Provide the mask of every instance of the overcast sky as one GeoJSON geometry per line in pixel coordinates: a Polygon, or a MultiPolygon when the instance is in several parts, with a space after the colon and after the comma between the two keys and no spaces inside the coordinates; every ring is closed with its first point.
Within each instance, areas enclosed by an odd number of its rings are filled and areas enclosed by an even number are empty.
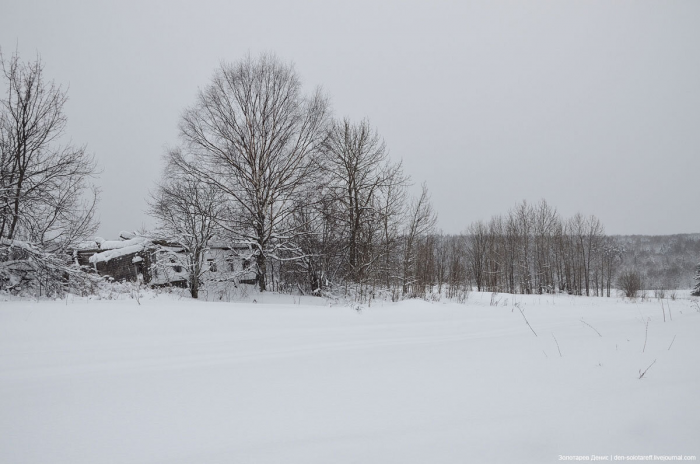
{"type": "Polygon", "coordinates": [[[74,143],[85,144],[104,170],[97,182],[102,189],[100,235],[111,238],[121,231],[152,225],[145,213],[145,198],[160,174],[163,150],[178,144],[177,124],[184,108],[193,103],[198,89],[206,85],[221,61],[237,61],[249,53],[273,52],[286,61],[293,61],[308,90],[320,84],[331,98],[336,117],[368,118],[384,138],[394,160],[401,160],[416,186],[427,180],[443,231],[457,233],[471,222],[505,212],[519,201],[545,199],[567,217],[577,212],[597,215],[611,234],[663,234],[700,232],[700,1],[527,1],[499,2],[279,1],[115,2],[0,0],[0,46],[6,56],[17,49],[24,60],[40,54],[48,77],[69,88],[68,132],[74,143]]]}

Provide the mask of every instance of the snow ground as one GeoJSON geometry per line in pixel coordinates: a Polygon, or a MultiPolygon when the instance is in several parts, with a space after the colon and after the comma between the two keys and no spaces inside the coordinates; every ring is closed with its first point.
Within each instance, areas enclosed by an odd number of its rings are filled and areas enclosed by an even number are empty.
{"type": "Polygon", "coordinates": [[[560,455],[700,455],[700,312],[691,299],[666,300],[674,320],[663,321],[660,301],[633,302],[616,298],[498,295],[499,306],[490,306],[491,294],[472,293],[466,305],[448,302],[403,301],[397,304],[377,302],[361,311],[315,298],[303,298],[269,294],[255,303],[211,303],[163,295],[113,301],[72,298],[62,301],[0,301],[0,463],[369,463],[560,462],[560,455]],[[537,336],[529,329],[514,302],[519,304],[537,336]],[[656,360],[642,380],[638,374],[656,360]]]}

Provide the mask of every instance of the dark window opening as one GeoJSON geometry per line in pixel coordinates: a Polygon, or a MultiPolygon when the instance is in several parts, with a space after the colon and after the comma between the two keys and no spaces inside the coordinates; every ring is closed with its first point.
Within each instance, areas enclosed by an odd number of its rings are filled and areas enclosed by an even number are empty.
{"type": "Polygon", "coordinates": [[[175,259],[171,257],[170,259],[170,263],[173,264],[173,270],[177,273],[181,273],[183,269],[181,265],[175,264],[176,263],[175,259]]]}

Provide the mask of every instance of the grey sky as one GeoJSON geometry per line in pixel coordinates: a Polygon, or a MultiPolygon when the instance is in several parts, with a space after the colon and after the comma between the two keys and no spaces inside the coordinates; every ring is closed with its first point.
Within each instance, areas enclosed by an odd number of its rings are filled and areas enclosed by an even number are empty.
{"type": "Polygon", "coordinates": [[[251,52],[271,51],[294,63],[308,89],[320,84],[331,97],[336,116],[367,117],[387,141],[393,159],[401,159],[416,185],[427,180],[444,231],[457,232],[473,221],[506,211],[518,201],[546,199],[566,216],[578,212],[599,216],[610,234],[664,234],[700,231],[700,1],[397,2],[382,1],[232,2],[140,2],[0,1],[0,45],[7,56],[18,48],[23,60],[41,54],[47,77],[69,87],[68,132],[75,143],[86,143],[102,167],[101,235],[114,238],[119,230],[149,226],[144,198],[161,173],[160,160],[165,147],[177,145],[177,125],[182,110],[193,102],[198,88],[206,85],[221,60],[234,61],[251,52]]]}

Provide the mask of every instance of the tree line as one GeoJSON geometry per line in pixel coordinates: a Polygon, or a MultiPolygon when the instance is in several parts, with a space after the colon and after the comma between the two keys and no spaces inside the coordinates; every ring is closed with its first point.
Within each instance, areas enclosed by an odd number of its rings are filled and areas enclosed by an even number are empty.
{"type": "MultiPolygon", "coordinates": [[[[212,242],[230,244],[250,266],[260,291],[299,291],[318,295],[343,293],[364,300],[383,292],[395,299],[439,294],[463,299],[469,290],[515,293],[553,293],[610,296],[625,253],[619,243],[605,234],[603,225],[595,216],[563,218],[545,200],[533,205],[523,202],[504,214],[470,224],[462,234],[446,235],[436,231],[437,216],[425,183],[415,197],[408,194],[412,182],[399,161],[391,160],[384,140],[369,121],[333,117],[328,98],[319,88],[306,95],[294,66],[268,54],[222,64],[179,120],[179,145],[164,154],[165,171],[148,200],[148,208],[158,227],[145,233],[164,243],[176,243],[186,251],[176,254],[189,275],[188,286],[193,298],[212,273],[204,258],[212,242]]],[[[44,78],[41,60],[22,62],[16,53],[7,60],[0,54],[6,91],[0,102],[0,290],[62,291],[93,282],[82,274],[69,253],[96,231],[95,211],[99,192],[90,181],[98,169],[84,147],[64,143],[66,91],[44,78]]]]}
{"type": "Polygon", "coordinates": [[[610,296],[617,266],[621,263],[622,251],[605,233],[602,223],[594,216],[585,217],[579,214],[567,219],[562,218],[545,200],[530,206],[525,202],[518,205],[504,216],[495,216],[488,223],[476,222],[467,229],[466,257],[475,286],[480,290],[514,293],[549,293],[560,291],[578,295],[610,296]]]}
{"type": "Polygon", "coordinates": [[[249,248],[248,259],[254,262],[260,291],[287,286],[317,293],[332,285],[353,285],[364,295],[380,289],[391,290],[393,297],[429,293],[444,286],[453,292],[475,286],[478,290],[527,293],[563,291],[580,295],[610,295],[615,268],[620,260],[620,251],[609,241],[598,218],[578,215],[564,221],[545,201],[533,206],[523,203],[505,215],[472,224],[464,235],[449,237],[434,234],[437,217],[424,184],[418,198],[408,199],[407,190],[410,180],[399,163],[391,161],[384,141],[367,120],[333,119],[326,96],[318,90],[309,95],[302,95],[300,80],[294,68],[269,54],[221,65],[210,82],[198,95],[195,104],[186,110],[180,122],[180,146],[166,154],[167,171],[151,200],[151,214],[158,219],[161,232],[191,249],[192,287],[196,287],[204,270],[201,255],[209,240],[216,236],[249,248]]]}

